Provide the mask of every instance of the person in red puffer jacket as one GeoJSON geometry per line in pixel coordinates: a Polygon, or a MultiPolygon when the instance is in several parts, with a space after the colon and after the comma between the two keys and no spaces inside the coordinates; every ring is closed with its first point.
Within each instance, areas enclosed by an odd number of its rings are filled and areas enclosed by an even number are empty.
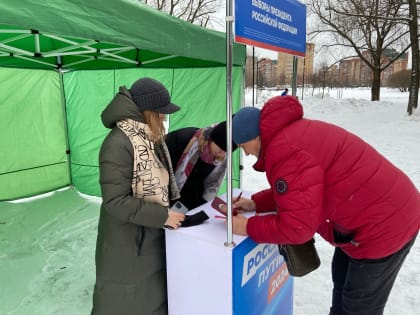
{"type": "Polygon", "coordinates": [[[232,205],[244,211],[275,212],[271,214],[248,217],[241,215],[233,216],[233,230],[234,234],[247,235],[259,243],[296,244],[305,243],[318,233],[335,247],[332,265],[333,295],[330,315],[349,314],[356,315],[381,315],[395,279],[410,249],[415,241],[420,225],[420,194],[416,187],[405,174],[367,143],[355,135],[337,126],[328,123],[303,118],[303,107],[294,96],[276,96],[265,103],[262,110],[252,107],[244,107],[234,115],[232,125],[234,142],[248,154],[258,157],[253,169],[265,172],[271,188],[255,193],[250,199],[242,198],[232,205]]]}

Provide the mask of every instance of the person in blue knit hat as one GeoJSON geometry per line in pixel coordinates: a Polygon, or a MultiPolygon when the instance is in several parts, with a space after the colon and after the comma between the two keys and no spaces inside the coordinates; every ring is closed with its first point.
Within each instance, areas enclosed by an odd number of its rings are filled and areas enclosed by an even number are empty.
{"type": "Polygon", "coordinates": [[[233,216],[233,233],[248,236],[258,243],[291,244],[302,244],[311,240],[316,232],[335,247],[331,270],[333,286],[330,315],[354,314],[363,315],[382,315],[394,282],[405,259],[416,239],[420,225],[420,194],[416,187],[406,175],[372,147],[357,136],[335,125],[303,117],[303,108],[297,98],[292,96],[277,96],[268,100],[261,109],[249,107],[242,108],[234,116],[232,122],[233,140],[245,153],[258,157],[253,169],[265,172],[270,188],[253,194],[250,199],[242,198],[232,204],[239,211],[273,212],[248,218],[240,214],[233,216]]]}
{"type": "Polygon", "coordinates": [[[250,154],[258,157],[260,144],[259,145],[260,137],[260,109],[253,107],[244,107],[237,112],[233,117],[232,124],[233,131],[232,132],[232,139],[236,145],[240,145],[248,142],[248,145],[241,147],[244,151],[246,155],[250,154]]]}

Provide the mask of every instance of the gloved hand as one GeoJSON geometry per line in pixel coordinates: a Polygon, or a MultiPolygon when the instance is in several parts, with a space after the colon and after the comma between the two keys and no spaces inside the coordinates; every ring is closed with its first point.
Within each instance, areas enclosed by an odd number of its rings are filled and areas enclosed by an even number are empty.
{"type": "Polygon", "coordinates": [[[201,211],[196,213],[192,215],[185,215],[185,219],[182,221],[181,226],[182,227],[186,227],[198,225],[202,223],[206,220],[210,218],[208,216],[203,210],[201,211]]]}

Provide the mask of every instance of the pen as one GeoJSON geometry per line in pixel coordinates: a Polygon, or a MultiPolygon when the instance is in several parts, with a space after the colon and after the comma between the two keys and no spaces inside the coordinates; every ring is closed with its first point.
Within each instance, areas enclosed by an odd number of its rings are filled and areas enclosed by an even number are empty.
{"type": "Polygon", "coordinates": [[[242,190],[240,193],[234,202],[240,201],[238,200],[240,199],[242,195],[242,190]]]}

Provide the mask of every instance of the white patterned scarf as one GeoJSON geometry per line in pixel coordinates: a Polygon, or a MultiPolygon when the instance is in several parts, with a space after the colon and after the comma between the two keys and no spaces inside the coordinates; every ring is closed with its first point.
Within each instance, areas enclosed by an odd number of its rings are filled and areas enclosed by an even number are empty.
{"type": "Polygon", "coordinates": [[[116,126],[126,134],[133,146],[134,152],[134,163],[132,179],[132,189],[134,197],[144,199],[145,201],[157,203],[164,206],[169,206],[169,199],[174,200],[180,197],[176,184],[168,149],[164,141],[161,141],[162,148],[167,168],[158,157],[156,145],[151,138],[152,132],[147,124],[129,119],[117,121],[116,126]]]}

